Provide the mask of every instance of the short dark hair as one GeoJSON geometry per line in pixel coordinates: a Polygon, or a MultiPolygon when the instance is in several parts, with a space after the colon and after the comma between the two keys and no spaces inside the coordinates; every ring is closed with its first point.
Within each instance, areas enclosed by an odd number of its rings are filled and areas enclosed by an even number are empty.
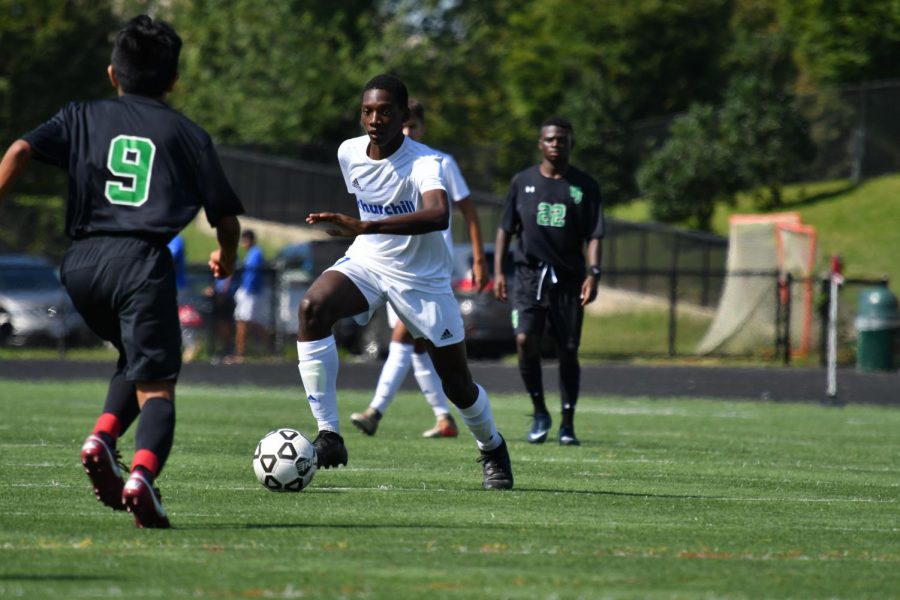
{"type": "Polygon", "coordinates": [[[256,235],[253,229],[244,229],[241,234],[241,238],[249,240],[251,243],[255,243],[256,239],[256,235]]]}
{"type": "Polygon", "coordinates": [[[394,101],[398,106],[407,107],[409,101],[407,88],[403,82],[395,76],[387,74],[381,74],[372,78],[363,88],[363,93],[369,90],[376,89],[388,91],[392,96],[394,101]]]}
{"type": "Polygon", "coordinates": [[[173,28],[164,21],[155,21],[146,15],[140,15],[127,22],[125,26],[116,36],[110,62],[123,92],[153,97],[160,97],[166,93],[177,76],[178,64],[182,41],[173,28]]]}
{"type": "Polygon", "coordinates": [[[410,99],[408,103],[408,107],[410,111],[412,117],[423,123],[425,122],[424,106],[419,100],[415,99],[410,99]]]}
{"type": "Polygon", "coordinates": [[[564,118],[560,116],[551,116],[544,120],[541,125],[540,129],[542,130],[544,127],[553,126],[561,128],[568,130],[570,134],[574,134],[574,131],[571,122],[564,118]]]}

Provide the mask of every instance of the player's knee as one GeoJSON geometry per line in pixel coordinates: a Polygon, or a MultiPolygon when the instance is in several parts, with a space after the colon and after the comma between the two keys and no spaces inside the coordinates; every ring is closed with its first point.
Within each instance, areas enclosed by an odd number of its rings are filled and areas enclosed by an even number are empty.
{"type": "Polygon", "coordinates": [[[461,377],[452,377],[442,381],[442,387],[445,394],[450,401],[455,405],[459,407],[466,407],[471,405],[474,401],[478,393],[477,388],[471,378],[461,377]]]}
{"type": "Polygon", "coordinates": [[[517,350],[521,356],[530,356],[537,353],[539,346],[539,341],[536,336],[524,333],[519,333],[516,337],[517,350]]]}
{"type": "Polygon", "coordinates": [[[301,329],[310,330],[329,329],[333,323],[330,314],[327,303],[318,297],[307,294],[301,301],[298,310],[298,316],[301,329]]]}

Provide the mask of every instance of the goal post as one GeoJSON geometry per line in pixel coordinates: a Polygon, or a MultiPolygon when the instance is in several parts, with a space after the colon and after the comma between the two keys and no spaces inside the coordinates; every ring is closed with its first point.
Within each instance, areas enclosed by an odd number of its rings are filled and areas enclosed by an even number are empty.
{"type": "Polygon", "coordinates": [[[729,245],[725,283],[717,311],[706,334],[697,347],[697,352],[701,354],[720,352],[740,354],[752,352],[771,342],[775,336],[780,303],[792,302],[791,338],[800,342],[794,348],[794,355],[807,354],[811,345],[813,309],[813,294],[812,275],[815,264],[816,236],[814,228],[803,224],[797,211],[758,215],[733,215],[729,221],[729,245]],[[788,273],[797,284],[789,292],[779,284],[786,279],[788,273]]]}

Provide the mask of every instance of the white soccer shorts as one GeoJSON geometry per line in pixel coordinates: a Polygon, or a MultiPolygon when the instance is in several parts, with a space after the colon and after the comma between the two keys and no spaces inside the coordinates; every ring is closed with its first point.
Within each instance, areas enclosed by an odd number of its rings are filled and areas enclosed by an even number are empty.
{"type": "Polygon", "coordinates": [[[352,317],[358,324],[365,325],[382,305],[389,304],[404,323],[415,338],[424,338],[430,341],[437,347],[447,346],[464,341],[464,327],[457,300],[448,285],[445,293],[427,293],[398,282],[382,273],[377,273],[366,265],[345,256],[329,269],[342,273],[350,279],[364,295],[369,306],[368,311],[352,317]]]}

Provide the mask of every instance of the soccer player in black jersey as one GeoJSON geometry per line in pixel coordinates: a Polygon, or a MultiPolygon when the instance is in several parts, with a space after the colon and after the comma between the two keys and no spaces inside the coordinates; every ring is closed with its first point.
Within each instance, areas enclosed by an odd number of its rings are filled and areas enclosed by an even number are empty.
{"type": "Polygon", "coordinates": [[[580,368],[578,357],[584,307],[596,298],[600,273],[601,243],[604,227],[599,186],[595,180],[569,163],[574,138],[571,124],[565,119],[553,116],[542,123],[538,144],[543,156],[541,163],[516,174],[512,180],[495,243],[495,296],[505,303],[511,294],[520,374],[534,406],[533,422],[527,438],[530,443],[544,443],[551,426],[551,419],[545,403],[542,376],[540,350],[545,324],[549,319],[558,347],[562,419],[559,431],[559,443],[563,445],[580,445],[574,431],[574,414],[580,386],[580,368]],[[513,236],[518,236],[518,243],[513,253],[514,285],[508,286],[502,266],[513,236]]]}
{"type": "Polygon", "coordinates": [[[210,254],[209,266],[216,277],[226,277],[234,271],[240,228],[237,217],[244,209],[227,182],[208,133],[162,101],[176,82],[181,40],[169,25],[142,15],[130,20],[116,37],[107,76],[118,91],[117,99],[68,104],[49,120],[12,144],[0,163],[0,199],[33,158],[68,170],[69,182],[65,232],[74,241],[62,260],[61,278],[76,307],[93,331],[116,347],[120,354],[101,414],[81,450],[81,459],[98,499],[110,508],[132,512],[138,527],[163,528],[171,526],[154,481],[165,464],[173,442],[175,422],[175,384],[181,368],[181,342],[173,261],[166,244],[203,209],[210,224],[216,228],[219,248],[210,254]],[[126,483],[116,447],[117,438],[137,419],[136,450],[126,483]]]}

